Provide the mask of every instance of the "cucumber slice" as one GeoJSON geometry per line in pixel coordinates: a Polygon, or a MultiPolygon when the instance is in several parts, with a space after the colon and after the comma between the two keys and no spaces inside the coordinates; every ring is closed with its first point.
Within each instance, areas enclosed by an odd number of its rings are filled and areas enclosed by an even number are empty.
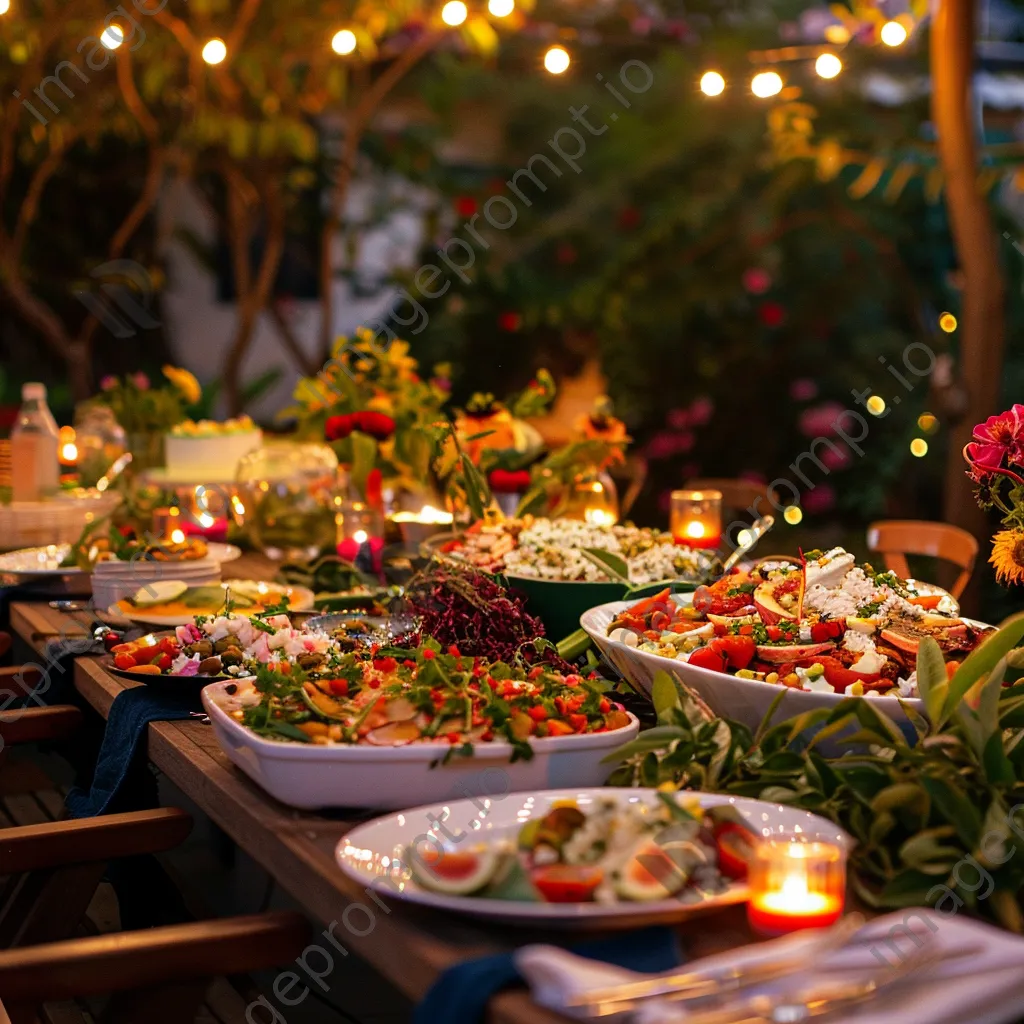
{"type": "Polygon", "coordinates": [[[136,607],[144,608],[175,601],[185,594],[188,589],[186,582],[178,580],[168,580],[164,581],[157,581],[147,584],[138,590],[131,600],[136,607]]]}

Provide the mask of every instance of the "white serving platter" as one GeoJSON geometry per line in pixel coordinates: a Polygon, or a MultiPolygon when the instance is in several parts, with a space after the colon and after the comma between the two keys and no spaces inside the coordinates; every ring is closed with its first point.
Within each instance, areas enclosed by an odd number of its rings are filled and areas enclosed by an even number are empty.
{"type": "Polygon", "coordinates": [[[230,759],[269,794],[289,806],[305,809],[337,807],[393,809],[434,801],[565,786],[601,786],[614,766],[601,763],[605,756],[636,737],[640,725],[632,714],[629,725],[615,731],[532,739],[533,759],[512,761],[513,747],[505,742],[477,743],[473,757],[452,757],[444,764],[438,764],[448,750],[446,743],[414,743],[386,748],[367,744],[323,746],[263,739],[230,716],[227,710],[239,706],[239,696],[230,693],[231,682],[217,682],[203,689],[202,700],[220,745],[230,759]]]}
{"type": "MultiPolygon", "coordinates": [[[[525,820],[543,816],[559,802],[574,801],[584,813],[597,801],[610,798],[623,802],[657,803],[658,793],[653,789],[564,787],[546,791],[498,794],[482,799],[429,804],[376,819],[355,828],[338,842],[335,853],[340,869],[362,886],[370,886],[384,900],[395,898],[447,912],[455,912],[506,924],[535,925],[561,929],[585,927],[623,928],[658,922],[673,922],[746,901],[748,894],[746,883],[735,883],[723,892],[692,902],[677,898],[648,902],[580,903],[547,903],[442,894],[420,886],[412,879],[407,857],[412,843],[435,840],[448,850],[504,839],[514,840],[525,820]]],[[[699,799],[702,806],[731,805],[747,820],[754,833],[767,837],[797,833],[849,847],[851,839],[841,828],[824,818],[798,808],[741,797],[689,792],[680,795],[699,799]]]]}

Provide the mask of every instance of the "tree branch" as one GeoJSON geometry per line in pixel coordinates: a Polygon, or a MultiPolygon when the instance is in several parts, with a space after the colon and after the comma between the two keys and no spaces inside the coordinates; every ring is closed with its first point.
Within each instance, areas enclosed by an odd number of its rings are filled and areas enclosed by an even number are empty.
{"type": "Polygon", "coordinates": [[[329,357],[332,341],[333,301],[332,297],[333,269],[331,258],[331,240],[339,229],[361,142],[365,131],[378,107],[387,95],[410,70],[445,37],[446,32],[424,31],[424,32],[389,65],[365,92],[356,105],[346,127],[345,140],[328,214],[321,233],[320,277],[322,319],[321,324],[321,354],[325,360],[329,357]]]}
{"type": "Polygon", "coordinates": [[[262,0],[243,0],[242,5],[236,16],[235,22],[226,40],[227,54],[227,60],[230,62],[241,47],[247,32],[260,8],[262,0]]]}
{"type": "Polygon", "coordinates": [[[5,261],[13,265],[19,261],[27,237],[27,233],[38,212],[40,200],[47,184],[58,168],[71,141],[75,137],[72,131],[57,133],[56,139],[52,139],[49,153],[37,166],[31,178],[24,198],[21,204],[12,239],[5,255],[5,261]]]}
{"type": "Polygon", "coordinates": [[[292,358],[300,372],[305,376],[315,376],[319,368],[318,363],[306,354],[282,311],[278,302],[271,301],[268,306],[268,312],[279,332],[283,346],[292,358]]]}

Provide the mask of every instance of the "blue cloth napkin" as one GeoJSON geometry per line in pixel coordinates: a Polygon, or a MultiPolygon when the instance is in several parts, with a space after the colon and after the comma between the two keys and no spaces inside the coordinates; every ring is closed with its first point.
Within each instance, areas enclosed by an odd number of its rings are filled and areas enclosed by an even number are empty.
{"type": "Polygon", "coordinates": [[[145,750],[140,748],[150,722],[188,719],[193,711],[199,710],[199,699],[196,693],[173,693],[144,686],[123,690],[111,705],[89,792],[76,786],[67,794],[66,803],[70,815],[77,818],[94,816],[139,808],[133,804],[143,803],[153,806],[148,796],[142,801],[132,799],[141,778],[146,779],[145,750]]]}
{"type": "MultiPolygon", "coordinates": [[[[445,971],[432,986],[414,1013],[413,1024],[479,1024],[484,1020],[488,1002],[498,992],[522,981],[510,953],[501,953],[459,964],[445,971]]],[[[674,931],[666,927],[654,927],[570,946],[571,952],[634,971],[652,973],[670,970],[685,961],[674,931]]]]}

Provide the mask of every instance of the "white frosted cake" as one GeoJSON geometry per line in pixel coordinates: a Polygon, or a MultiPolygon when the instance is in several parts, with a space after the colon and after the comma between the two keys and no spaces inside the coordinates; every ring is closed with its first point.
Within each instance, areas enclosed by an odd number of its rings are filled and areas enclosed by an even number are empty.
{"type": "Polygon", "coordinates": [[[194,480],[198,482],[225,482],[233,480],[238,463],[245,455],[261,446],[262,434],[249,417],[245,416],[223,422],[186,420],[172,428],[165,437],[166,476],[173,480],[194,480]]]}

